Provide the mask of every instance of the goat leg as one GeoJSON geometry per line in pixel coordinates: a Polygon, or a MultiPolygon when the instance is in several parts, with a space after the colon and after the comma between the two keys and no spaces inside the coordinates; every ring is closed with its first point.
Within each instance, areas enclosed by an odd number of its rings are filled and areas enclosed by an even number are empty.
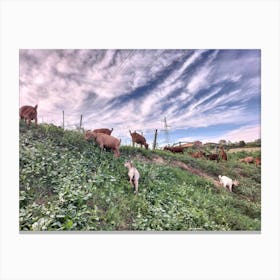
{"type": "Polygon", "coordinates": [[[132,181],[132,178],[130,178],[130,183],[132,188],[134,188],[134,185],[132,181]]]}
{"type": "Polygon", "coordinates": [[[138,192],[138,181],[134,181],[135,187],[134,195],[135,194],[139,193],[138,192]]]}

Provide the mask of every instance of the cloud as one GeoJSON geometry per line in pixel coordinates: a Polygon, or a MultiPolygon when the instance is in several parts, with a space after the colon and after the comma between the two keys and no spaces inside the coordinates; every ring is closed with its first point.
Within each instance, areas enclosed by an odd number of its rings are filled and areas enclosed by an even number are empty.
{"type": "Polygon", "coordinates": [[[233,142],[237,142],[243,140],[246,142],[248,142],[256,140],[261,138],[261,130],[260,125],[256,125],[254,126],[244,126],[238,129],[231,131],[224,135],[224,138],[233,142]]]}
{"type": "MultiPolygon", "coordinates": [[[[260,50],[161,50],[20,50],[20,105],[38,105],[39,122],[52,122],[58,125],[62,124],[62,109],[65,113],[65,122],[69,128],[74,128],[79,122],[82,113],[84,128],[109,127],[114,127],[114,132],[122,137],[127,137],[128,129],[140,130],[147,134],[155,130],[163,128],[163,119],[166,115],[168,123],[174,131],[181,129],[210,127],[214,125],[235,124],[246,127],[260,119],[257,103],[260,99],[260,50]]],[[[234,133],[230,137],[235,138],[234,133]]]]}
{"type": "Polygon", "coordinates": [[[228,132],[224,134],[219,137],[207,138],[203,140],[206,142],[217,142],[222,139],[233,142],[238,142],[242,140],[246,142],[249,142],[254,141],[261,138],[261,130],[260,125],[256,125],[252,126],[243,126],[239,128],[228,132]]]}

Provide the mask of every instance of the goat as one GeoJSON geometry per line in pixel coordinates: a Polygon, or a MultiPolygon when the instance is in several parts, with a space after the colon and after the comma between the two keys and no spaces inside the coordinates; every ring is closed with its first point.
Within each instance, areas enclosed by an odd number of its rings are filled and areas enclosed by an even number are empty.
{"type": "Polygon", "coordinates": [[[137,194],[138,192],[138,183],[140,176],[139,172],[138,171],[134,165],[132,161],[128,161],[123,165],[128,168],[128,175],[130,179],[130,183],[132,187],[133,189],[134,187],[134,193],[137,194]]]}
{"type": "Polygon", "coordinates": [[[215,161],[219,162],[219,154],[209,154],[204,156],[206,157],[206,158],[210,160],[217,160],[215,161]]]}
{"type": "Polygon", "coordinates": [[[226,190],[228,186],[229,191],[232,192],[232,187],[234,186],[238,186],[239,184],[240,183],[236,180],[233,180],[230,178],[226,176],[223,176],[219,175],[218,177],[220,182],[226,190]]]}
{"type": "Polygon", "coordinates": [[[205,154],[205,153],[201,151],[197,151],[199,152],[189,152],[190,156],[194,158],[200,158],[206,155],[205,154]]]}
{"type": "Polygon", "coordinates": [[[102,133],[97,133],[89,131],[86,131],[85,135],[85,139],[87,140],[90,139],[94,139],[101,149],[102,152],[104,148],[107,149],[111,149],[114,151],[114,155],[115,157],[119,157],[120,155],[120,151],[119,151],[121,140],[118,139],[110,135],[109,135],[102,133]]]}
{"type": "Polygon", "coordinates": [[[163,150],[169,151],[175,153],[183,153],[184,151],[184,147],[179,147],[181,146],[177,147],[171,147],[165,146],[163,150]]]}
{"type": "Polygon", "coordinates": [[[246,164],[254,163],[254,157],[250,156],[248,157],[246,157],[239,160],[241,162],[248,163],[246,164]]]}
{"type": "Polygon", "coordinates": [[[135,144],[136,143],[141,145],[141,149],[143,144],[147,150],[148,148],[148,144],[146,143],[146,139],[141,135],[135,132],[131,133],[130,129],[129,131],[132,138],[133,147],[135,144]]]}
{"type": "Polygon", "coordinates": [[[36,128],[37,126],[37,109],[38,105],[33,106],[35,107],[25,105],[27,106],[22,106],[19,111],[20,119],[23,119],[28,126],[29,126],[32,120],[35,120],[36,128]],[[27,122],[28,120],[28,124],[27,122]]]}
{"type": "Polygon", "coordinates": [[[106,128],[102,128],[98,129],[94,129],[93,132],[98,133],[103,133],[108,135],[112,135],[111,134],[113,130],[113,127],[111,130],[106,128]]]}
{"type": "Polygon", "coordinates": [[[259,157],[257,157],[254,159],[255,163],[256,166],[260,166],[261,164],[261,158],[259,157]]]}
{"type": "Polygon", "coordinates": [[[220,156],[222,160],[226,160],[227,162],[227,155],[222,146],[220,148],[220,156]]]}

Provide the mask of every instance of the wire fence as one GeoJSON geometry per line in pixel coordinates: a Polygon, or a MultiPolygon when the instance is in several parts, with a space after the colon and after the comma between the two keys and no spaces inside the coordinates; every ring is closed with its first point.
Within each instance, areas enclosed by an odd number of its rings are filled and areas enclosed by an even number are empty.
{"type": "MultiPolygon", "coordinates": [[[[160,147],[164,145],[172,145],[172,140],[173,142],[177,139],[172,139],[169,134],[169,127],[166,123],[166,119],[158,122],[164,127],[162,128],[157,127],[153,128],[137,127],[138,126],[131,127],[124,123],[123,125],[117,125],[113,132],[113,136],[122,139],[122,145],[132,145],[131,137],[129,131],[133,132],[135,131],[145,137],[147,142],[149,146],[155,148],[160,147]]],[[[57,113],[49,112],[38,113],[38,123],[47,124],[53,124],[57,126],[61,127],[66,130],[77,130],[81,132],[85,132],[87,130],[91,130],[103,127],[105,127],[96,123],[95,125],[93,120],[88,120],[82,116],[84,114],[75,114],[75,116],[71,115],[71,121],[68,121],[69,117],[63,110],[61,113],[57,113]],[[72,121],[75,117],[77,121],[72,121]]],[[[110,129],[115,127],[106,127],[110,129]]]]}

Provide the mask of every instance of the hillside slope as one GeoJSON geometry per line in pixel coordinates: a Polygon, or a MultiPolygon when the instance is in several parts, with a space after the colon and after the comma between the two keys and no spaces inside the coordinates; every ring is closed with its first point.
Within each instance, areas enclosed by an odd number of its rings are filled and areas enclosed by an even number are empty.
{"type": "Polygon", "coordinates": [[[116,160],[111,152],[103,152],[92,142],[86,142],[81,134],[75,131],[65,131],[52,125],[42,125],[28,129],[21,122],[20,127],[20,214],[20,230],[80,230],[87,231],[130,230],[183,231],[206,230],[210,231],[247,230],[261,230],[260,169],[254,166],[244,166],[237,162],[235,156],[227,163],[215,163],[200,159],[196,160],[185,155],[174,155],[168,152],[158,151],[153,152],[138,148],[126,147],[121,147],[121,157],[116,160]],[[128,159],[133,159],[141,175],[139,183],[139,195],[134,195],[130,187],[124,162],[128,159]],[[225,174],[239,178],[241,182],[240,188],[234,190],[233,194],[221,188],[215,186],[216,175],[225,174]],[[202,173],[196,174],[183,168],[174,162],[184,164],[202,173]],[[200,174],[207,174],[208,178],[200,174]]]}

